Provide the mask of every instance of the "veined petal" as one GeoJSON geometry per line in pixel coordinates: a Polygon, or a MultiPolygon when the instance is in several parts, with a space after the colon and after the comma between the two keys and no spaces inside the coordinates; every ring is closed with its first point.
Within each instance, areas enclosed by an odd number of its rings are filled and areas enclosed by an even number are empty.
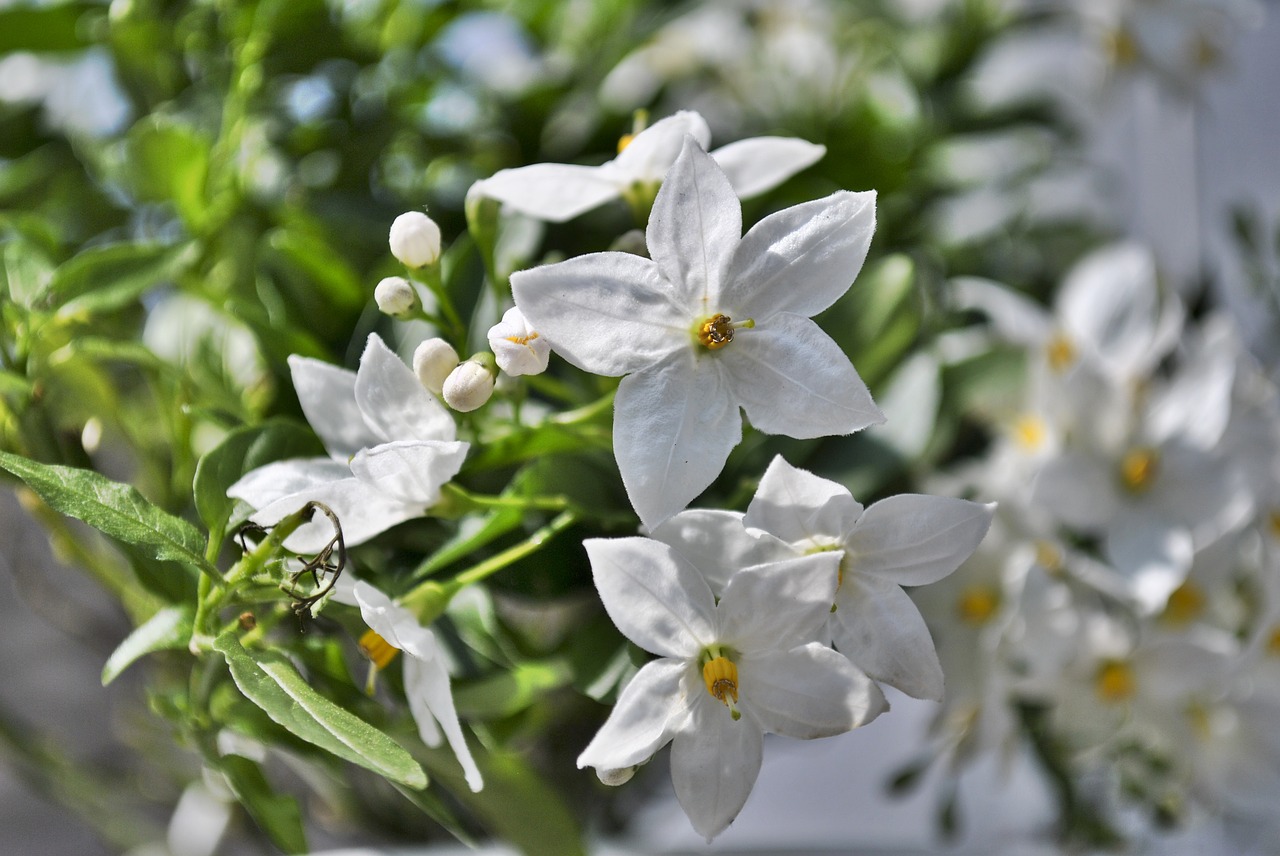
{"type": "Polygon", "coordinates": [[[714,356],[695,357],[687,350],[675,354],[658,364],[623,379],[616,394],[614,416],[614,447],[619,470],[631,502],[644,525],[651,529],[682,509],[717,478],[734,446],[741,440],[741,419],[736,402],[729,395],[714,356]]]}
{"type": "Polygon", "coordinates": [[[549,222],[565,222],[620,196],[622,188],[598,167],[547,163],[502,170],[480,182],[478,193],[499,201],[519,213],[549,222]]]}
{"type": "Polygon", "coordinates": [[[680,153],[686,137],[691,135],[704,150],[710,143],[710,130],[702,116],[694,111],[679,111],[671,116],[663,118],[637,134],[614,160],[605,165],[606,171],[617,180],[629,183],[638,182],[661,182],[680,153]]]}
{"type": "Polygon", "coordinates": [[[851,570],[856,574],[878,577],[900,585],[918,586],[934,582],[948,575],[972,554],[987,532],[994,514],[995,505],[945,497],[910,494],[902,494],[884,499],[867,508],[854,527],[845,545],[849,553],[851,570]]]}
{"type": "Polygon", "coordinates": [[[726,175],[692,138],[686,138],[680,155],[672,166],[655,200],[646,232],[646,240],[650,255],[665,277],[675,288],[679,304],[691,311],[690,320],[725,310],[719,303],[725,274],[741,236],[741,206],[726,175]]]}
{"type": "Polygon", "coordinates": [[[548,339],[554,351],[584,371],[607,376],[619,376],[643,370],[679,348],[690,346],[693,319],[675,305],[671,288],[652,261],[628,253],[608,252],[580,256],[561,262],[514,273],[511,278],[514,299],[531,326],[548,339]]]}
{"type": "Polygon", "coordinates": [[[758,320],[778,312],[792,312],[809,318],[830,306],[849,289],[864,262],[875,228],[875,192],[840,191],[825,198],[789,207],[761,219],[739,242],[730,267],[726,288],[721,298],[725,306],[742,315],[758,320]]]}
{"type": "Polygon", "coordinates": [[[742,809],[757,779],[762,760],[763,734],[759,725],[746,716],[733,720],[727,709],[707,693],[692,687],[691,722],[673,738],[670,761],[672,779],[677,798],[696,831],[709,841],[729,825],[742,809]]]}
{"type": "Polygon", "coordinates": [[[411,657],[406,659],[404,666],[405,690],[411,712],[419,726],[420,735],[429,746],[438,744],[437,722],[464,771],[465,780],[472,791],[477,792],[483,788],[483,780],[466,741],[452,697],[449,675],[442,660],[438,656],[427,660],[411,657]],[[435,736],[435,744],[429,740],[429,736],[435,736]]]}
{"type": "Polygon", "coordinates": [[[840,654],[818,643],[811,643],[785,651],[772,651],[756,656],[744,656],[739,664],[741,702],[744,712],[755,718],[766,731],[801,739],[811,739],[836,735],[867,724],[889,707],[877,685],[840,654]]]}
{"type": "Polygon", "coordinates": [[[441,487],[455,476],[464,462],[469,446],[465,441],[398,441],[377,446],[360,452],[351,461],[351,471],[357,478],[402,501],[430,506],[438,501],[441,487]]]}
{"type": "Polygon", "coordinates": [[[413,371],[375,334],[371,334],[361,358],[355,386],[355,397],[365,421],[383,441],[418,440],[453,441],[456,435],[456,427],[452,417],[440,402],[426,390],[413,371]]]}
{"type": "Polygon", "coordinates": [[[326,458],[287,459],[271,463],[248,472],[227,489],[227,495],[244,501],[256,509],[262,509],[280,499],[316,486],[351,477],[350,467],[345,463],[326,458]]]}
{"type": "Polygon", "coordinates": [[[846,487],[793,466],[779,455],[770,462],[748,507],[744,521],[747,526],[767,532],[801,549],[843,541],[863,512],[863,506],[854,499],[846,487]]]}
{"type": "Polygon", "coordinates": [[[738,198],[746,199],[763,193],[779,185],[795,174],[821,159],[827,150],[824,146],[796,138],[766,136],[745,139],[728,144],[711,152],[711,156],[726,174],[738,198]]]}
{"type": "Polygon", "coordinates": [[[687,659],[696,655],[714,640],[714,599],[707,584],[695,567],[665,544],[645,538],[629,537],[613,539],[588,539],[583,543],[589,557],[596,586],[608,614],[620,631],[638,646],[659,656],[687,659]]]}
{"type": "Polygon", "coordinates": [[[345,462],[360,449],[383,441],[366,424],[357,405],[355,396],[356,374],[348,370],[310,358],[292,355],[288,359],[295,390],[307,420],[333,459],[345,462]]]}
{"type": "Polygon", "coordinates": [[[836,648],[855,665],[876,681],[892,686],[915,698],[941,701],[944,691],[944,676],[930,632],[914,603],[896,583],[871,577],[847,576],[836,596],[836,611],[831,617],[831,629],[836,648]]]}
{"type": "Polygon", "coordinates": [[[722,593],[730,578],[738,569],[794,557],[796,552],[784,542],[766,533],[749,533],[744,525],[742,512],[705,509],[689,509],[671,517],[652,531],[649,537],[667,544],[698,568],[717,596],[722,593]]]}
{"type": "Polygon", "coordinates": [[[842,553],[826,552],[742,569],[730,578],[716,610],[716,640],[745,654],[752,654],[773,650],[786,650],[813,640],[829,614],[835,595],[842,553]]]}
{"type": "Polygon", "coordinates": [[[723,350],[724,364],[732,379],[732,395],[742,404],[752,425],[765,433],[781,434],[799,439],[848,434],[885,420],[851,362],[830,337],[808,318],[781,312],[752,329],[738,329],[732,343],[723,350]]]}
{"type": "MultiPolygon", "coordinates": [[[[352,477],[317,485],[282,498],[261,509],[250,518],[254,523],[270,527],[284,517],[297,511],[309,501],[319,502],[329,507],[339,519],[346,547],[355,546],[402,522],[423,515],[426,505],[405,503],[352,477]]],[[[313,553],[323,548],[334,536],[333,528],[326,516],[317,513],[311,522],[302,525],[284,542],[287,548],[298,553],[313,553]]]]}
{"type": "Polygon", "coordinates": [[[680,695],[682,675],[692,667],[686,661],[663,658],[645,664],[621,692],[607,720],[578,758],[576,763],[579,768],[590,766],[600,770],[624,769],[644,762],[669,741],[688,718],[688,709],[680,695]]]}

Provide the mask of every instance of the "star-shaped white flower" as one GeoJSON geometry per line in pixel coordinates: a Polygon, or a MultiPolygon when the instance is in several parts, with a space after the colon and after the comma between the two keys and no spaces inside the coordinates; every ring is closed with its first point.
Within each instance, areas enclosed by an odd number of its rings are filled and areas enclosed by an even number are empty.
{"type": "Polygon", "coordinates": [[[644,666],[621,694],[610,717],[578,759],[578,767],[591,766],[604,773],[639,765],[671,741],[671,772],[677,798],[697,831],[709,840],[727,827],[744,805],[759,772],[765,731],[806,739],[840,734],[871,721],[888,707],[874,683],[833,650],[811,641],[830,607],[838,558],[833,555],[815,555],[745,568],[734,574],[717,602],[701,572],[666,544],[637,537],[584,541],[603,604],[618,628],[634,643],[660,657],[644,666]]]}
{"type": "Polygon", "coordinates": [[[439,645],[432,630],[422,625],[414,614],[365,581],[354,581],[347,575],[339,579],[333,598],[339,602],[358,607],[370,631],[360,643],[378,670],[388,665],[398,649],[407,655],[404,662],[404,686],[406,698],[422,739],[429,746],[440,746],[442,731],[463,769],[468,786],[475,793],[483,788],[483,779],[464,737],[451,693],[449,674],[439,645]]]}
{"type": "MultiPolygon", "coordinates": [[[[359,544],[401,522],[423,515],[439,498],[440,489],[459,471],[470,445],[455,440],[456,426],[444,407],[427,392],[414,373],[375,335],[370,336],[357,373],[315,360],[292,355],[288,361],[302,409],[330,455],[326,458],[293,459],[272,463],[248,473],[228,489],[228,495],[244,500],[257,510],[250,520],[268,527],[312,500],[326,504],[338,516],[346,545],[359,544]]],[[[285,543],[299,553],[321,549],[333,535],[327,520],[302,525],[285,543]]]]}
{"type": "Polygon", "coordinates": [[[688,138],[657,197],[645,237],[652,260],[625,253],[596,253],[514,274],[511,280],[517,306],[557,352],[581,369],[606,376],[624,376],[615,399],[614,446],[621,475],[634,508],[650,529],[684,507],[716,478],[741,435],[740,407],[757,430],[800,438],[848,434],[884,420],[849,358],[811,319],[846,292],[865,258],[874,228],[874,192],[840,192],[769,215],[742,236],[740,204],[725,174],[692,138],[688,138]]]}
{"type": "MultiPolygon", "coordinates": [[[[614,159],[598,166],[563,164],[538,164],[501,171],[479,183],[477,192],[501,202],[519,213],[549,222],[564,222],[615,199],[625,197],[639,187],[651,197],[679,153],[686,136],[692,135],[704,150],[710,143],[710,131],[703,117],[692,111],[681,111],[659,121],[634,136],[614,159]]],[[[712,156],[727,174],[740,199],[762,194],[823,157],[826,147],[795,138],[761,137],[737,141],[714,151],[712,156]]]]}

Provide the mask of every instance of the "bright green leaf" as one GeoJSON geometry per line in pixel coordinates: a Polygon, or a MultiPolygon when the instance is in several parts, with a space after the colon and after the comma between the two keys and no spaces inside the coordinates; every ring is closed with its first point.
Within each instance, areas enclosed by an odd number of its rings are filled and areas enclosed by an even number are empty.
{"type": "Polygon", "coordinates": [[[32,306],[47,287],[53,275],[53,266],[36,247],[26,242],[15,240],[5,243],[1,266],[8,295],[17,304],[27,307],[32,306]]]}
{"type": "Polygon", "coordinates": [[[104,686],[112,682],[131,664],[146,654],[161,650],[182,649],[186,647],[191,636],[193,621],[193,610],[184,606],[171,606],[160,609],[125,638],[108,659],[103,669],[101,679],[104,686]]]}
{"type": "Polygon", "coordinates": [[[28,4],[11,5],[0,10],[0,54],[22,51],[41,52],[62,52],[80,50],[88,45],[87,28],[80,22],[86,11],[94,8],[101,10],[100,6],[78,3],[36,6],[28,4]]]}
{"type": "Polygon", "coordinates": [[[371,770],[392,781],[416,788],[426,787],[426,774],[408,752],[383,732],[319,694],[306,682],[286,657],[276,651],[246,650],[231,631],[215,640],[214,648],[224,654],[234,680],[244,695],[262,709],[274,721],[299,738],[350,762],[371,770]]]}
{"type": "Polygon", "coordinates": [[[298,803],[292,797],[276,793],[266,779],[258,763],[238,755],[230,754],[220,757],[218,764],[234,794],[259,827],[279,849],[286,853],[297,854],[309,852],[298,803]]]}
{"type": "Polygon", "coordinates": [[[129,133],[129,163],[131,187],[145,200],[171,202],[188,226],[197,231],[205,223],[209,208],[205,192],[209,169],[211,143],[207,137],[192,127],[167,119],[148,117],[139,122],[129,133]]]}
{"type": "Polygon", "coordinates": [[[547,692],[568,685],[573,676],[567,663],[557,660],[549,661],[521,663],[507,672],[501,672],[467,685],[458,685],[454,691],[455,706],[462,719],[496,719],[512,715],[526,709],[547,692]]]}
{"type": "Polygon", "coordinates": [[[89,315],[118,308],[135,300],[149,289],[172,279],[176,272],[194,253],[194,246],[119,243],[89,248],[73,257],[56,270],[47,290],[47,297],[59,310],[60,316],[89,315]]]}

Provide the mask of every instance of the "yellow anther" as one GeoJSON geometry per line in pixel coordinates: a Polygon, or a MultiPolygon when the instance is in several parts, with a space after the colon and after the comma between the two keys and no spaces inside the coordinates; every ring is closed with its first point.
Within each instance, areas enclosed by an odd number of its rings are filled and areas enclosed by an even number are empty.
{"type": "Polygon", "coordinates": [[[1280,625],[1276,625],[1271,630],[1267,637],[1266,650],[1269,655],[1280,657],[1280,625]]]}
{"type": "Polygon", "coordinates": [[[963,622],[974,625],[983,625],[991,619],[1000,606],[1000,593],[987,586],[971,586],[963,591],[956,604],[957,614],[963,622]]]}
{"type": "Polygon", "coordinates": [[[1188,579],[1169,595],[1162,617],[1175,624],[1186,624],[1197,618],[1203,613],[1206,603],[1205,593],[1197,586],[1188,579]]]}
{"type": "Polygon", "coordinates": [[[1075,346],[1067,335],[1059,332],[1054,334],[1046,344],[1046,355],[1050,368],[1054,371],[1060,373],[1069,368],[1076,360],[1077,354],[1075,346]]]}
{"type": "Polygon", "coordinates": [[[1109,33],[1106,40],[1106,47],[1114,65],[1121,67],[1132,66],[1138,60],[1140,52],[1139,46],[1133,36],[1125,28],[1119,28],[1109,33]]]}
{"type": "Polygon", "coordinates": [[[698,329],[697,337],[699,342],[708,349],[715,350],[723,347],[732,342],[734,335],[734,327],[729,317],[722,314],[716,314],[704,321],[698,329]]]}
{"type": "Polygon", "coordinates": [[[537,339],[539,336],[538,332],[534,331],[527,336],[511,336],[505,337],[506,340],[521,346],[526,345],[531,341],[537,339]]]}
{"type": "Polygon", "coordinates": [[[1158,464],[1158,451],[1149,447],[1137,447],[1126,452],[1122,458],[1119,466],[1121,482],[1126,489],[1134,493],[1141,493],[1150,487],[1157,474],[1158,464]]]}
{"type": "Polygon", "coordinates": [[[635,134],[629,134],[625,134],[619,138],[617,145],[617,153],[620,154],[626,149],[635,138],[635,134]]]}
{"type": "Polygon", "coordinates": [[[1272,508],[1268,513],[1266,519],[1267,528],[1271,536],[1280,540],[1280,508],[1272,508]]]}
{"type": "Polygon", "coordinates": [[[398,653],[398,649],[393,646],[377,633],[371,629],[364,633],[358,643],[361,650],[372,663],[376,669],[380,670],[386,667],[395,657],[398,653]]]}
{"type": "Polygon", "coordinates": [[[1033,452],[1043,448],[1048,435],[1048,431],[1045,421],[1035,414],[1024,414],[1016,419],[1012,427],[1012,436],[1016,443],[1025,451],[1033,452]]]}
{"type": "Polygon", "coordinates": [[[1194,41],[1191,52],[1195,66],[1201,69],[1211,68],[1220,64],[1222,59],[1222,52],[1218,46],[1201,33],[1194,41]]]}
{"type": "Polygon", "coordinates": [[[712,696],[733,710],[738,700],[738,674],[736,664],[725,656],[718,656],[706,663],[703,668],[704,681],[708,691],[712,696]]]}
{"type": "Polygon", "coordinates": [[[1048,541],[1038,539],[1035,543],[1035,562],[1051,575],[1060,574],[1064,567],[1064,557],[1062,551],[1055,545],[1048,541]]]}
{"type": "Polygon", "coordinates": [[[1136,681],[1131,667],[1126,662],[1117,660],[1108,660],[1100,666],[1095,676],[1094,683],[1095,692],[1104,702],[1117,703],[1130,699],[1136,691],[1136,681]]]}

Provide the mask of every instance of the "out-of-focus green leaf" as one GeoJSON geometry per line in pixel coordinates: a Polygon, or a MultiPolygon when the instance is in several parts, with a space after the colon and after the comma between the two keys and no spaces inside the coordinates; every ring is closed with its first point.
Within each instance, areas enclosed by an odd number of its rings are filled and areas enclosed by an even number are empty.
{"type": "Polygon", "coordinates": [[[186,521],[171,515],[149,502],[134,487],[113,481],[91,470],[44,464],[6,452],[0,452],[0,467],[21,478],[50,506],[63,514],[78,519],[120,541],[140,547],[151,557],[163,561],[174,561],[216,576],[218,572],[203,558],[204,539],[196,528],[186,521]]]}
{"type": "Polygon", "coordinates": [[[43,52],[61,52],[78,50],[88,46],[88,28],[80,21],[87,11],[94,10],[101,11],[101,6],[85,3],[60,3],[62,4],[37,6],[26,4],[13,5],[0,10],[0,54],[20,51],[43,52]]]}
{"type": "Polygon", "coordinates": [[[53,267],[38,249],[28,243],[14,240],[4,245],[2,265],[8,297],[21,306],[31,307],[38,297],[44,292],[53,276],[53,267]]]}
{"type": "Polygon", "coordinates": [[[278,652],[244,648],[232,631],[215,640],[214,647],[224,655],[234,680],[244,695],[262,709],[273,720],[296,736],[343,759],[373,771],[392,781],[416,788],[426,787],[427,780],[422,768],[402,747],[383,732],[319,694],[305,681],[288,659],[278,652]]]}
{"type": "Polygon", "coordinates": [[[463,558],[520,526],[525,518],[521,509],[506,508],[488,512],[478,526],[459,526],[454,535],[437,549],[430,558],[419,566],[415,573],[415,579],[426,577],[463,558]]]}
{"type": "Polygon", "coordinates": [[[147,290],[172,278],[194,251],[193,246],[120,243],[87,249],[57,268],[45,294],[51,304],[60,307],[59,316],[90,315],[115,309],[136,299],[147,290]]]}
{"type": "Polygon", "coordinates": [[[166,119],[148,116],[131,129],[128,140],[128,158],[130,186],[144,200],[172,203],[181,217],[193,231],[198,231],[207,218],[206,182],[208,178],[211,142],[194,128],[166,119]]]}
{"type": "Polygon", "coordinates": [[[560,660],[548,660],[539,662],[527,662],[516,665],[510,671],[498,673],[470,684],[457,686],[454,691],[455,706],[463,719],[495,719],[513,715],[530,706],[547,692],[568,685],[573,677],[568,664],[560,660]]]}
{"type": "Polygon", "coordinates": [[[307,853],[308,847],[297,801],[289,796],[276,793],[266,779],[258,763],[238,755],[231,754],[220,757],[218,767],[225,776],[233,793],[260,828],[281,851],[291,854],[307,853]]]}
{"type": "Polygon", "coordinates": [[[587,424],[562,425],[550,421],[531,429],[515,431],[507,435],[486,441],[479,450],[467,463],[468,469],[481,470],[505,466],[562,452],[582,451],[587,448],[610,449],[612,443],[611,432],[607,426],[587,424]]]}
{"type": "Polygon", "coordinates": [[[140,658],[155,651],[181,649],[187,646],[192,632],[193,612],[188,606],[171,606],[160,609],[125,638],[108,659],[103,669],[101,679],[104,686],[116,679],[127,667],[140,658]]]}
{"type": "Polygon", "coordinates": [[[297,270],[311,287],[320,291],[325,301],[342,310],[348,310],[360,306],[367,298],[360,276],[334,248],[320,236],[299,228],[276,229],[267,237],[267,246],[276,256],[297,270]]]}

